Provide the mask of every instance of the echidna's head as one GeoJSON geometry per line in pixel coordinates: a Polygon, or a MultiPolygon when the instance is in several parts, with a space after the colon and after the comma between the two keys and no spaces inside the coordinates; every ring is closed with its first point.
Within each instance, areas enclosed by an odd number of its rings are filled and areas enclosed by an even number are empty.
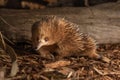
{"type": "Polygon", "coordinates": [[[52,34],[54,34],[48,26],[50,25],[45,25],[41,24],[43,25],[39,24],[39,22],[36,22],[32,27],[32,37],[33,47],[37,50],[39,50],[41,47],[55,44],[54,37],[54,35],[52,34]]]}
{"type": "Polygon", "coordinates": [[[53,45],[55,43],[51,35],[49,34],[51,33],[44,32],[46,33],[41,33],[38,37],[36,34],[37,38],[36,36],[36,41],[38,44],[36,46],[36,50],[38,50],[43,46],[53,45]]]}

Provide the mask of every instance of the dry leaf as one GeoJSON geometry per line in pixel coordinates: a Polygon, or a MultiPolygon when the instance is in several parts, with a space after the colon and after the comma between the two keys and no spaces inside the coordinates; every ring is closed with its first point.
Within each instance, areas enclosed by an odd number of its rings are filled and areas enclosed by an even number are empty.
{"type": "Polygon", "coordinates": [[[12,64],[12,66],[10,76],[15,76],[16,74],[19,70],[18,66],[17,61],[14,61],[12,64]]]}

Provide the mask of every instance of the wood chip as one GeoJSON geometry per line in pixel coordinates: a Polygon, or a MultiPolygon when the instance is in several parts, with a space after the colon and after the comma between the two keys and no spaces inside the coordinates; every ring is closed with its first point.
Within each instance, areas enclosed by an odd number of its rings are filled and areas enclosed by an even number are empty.
{"type": "Polygon", "coordinates": [[[105,74],[95,67],[92,68],[99,74],[103,76],[104,74],[105,76],[105,74]]]}
{"type": "Polygon", "coordinates": [[[5,80],[4,76],[5,78],[5,71],[4,70],[0,70],[0,80],[5,80]]]}
{"type": "Polygon", "coordinates": [[[113,76],[113,74],[116,75],[120,75],[120,71],[113,71],[115,72],[111,71],[107,71],[103,70],[103,71],[98,69],[94,67],[92,68],[98,73],[103,76],[106,75],[112,74],[113,76]]]}
{"type": "Polygon", "coordinates": [[[102,56],[102,61],[108,63],[110,63],[111,60],[109,58],[102,56]]]}
{"type": "Polygon", "coordinates": [[[45,64],[43,65],[47,68],[56,68],[63,67],[69,65],[70,65],[71,62],[70,61],[60,60],[61,61],[57,61],[52,63],[45,64]]]}

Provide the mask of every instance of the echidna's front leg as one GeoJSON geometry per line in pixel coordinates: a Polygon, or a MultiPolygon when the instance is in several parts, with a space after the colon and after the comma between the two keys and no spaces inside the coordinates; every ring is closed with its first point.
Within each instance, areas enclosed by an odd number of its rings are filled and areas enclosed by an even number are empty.
{"type": "Polygon", "coordinates": [[[70,55],[69,51],[60,49],[56,52],[58,53],[56,57],[55,57],[58,61],[58,59],[62,59],[66,57],[69,57],[70,55]]]}
{"type": "Polygon", "coordinates": [[[54,56],[48,51],[50,50],[47,50],[43,48],[42,47],[39,51],[40,56],[47,59],[54,59],[54,56]]]}

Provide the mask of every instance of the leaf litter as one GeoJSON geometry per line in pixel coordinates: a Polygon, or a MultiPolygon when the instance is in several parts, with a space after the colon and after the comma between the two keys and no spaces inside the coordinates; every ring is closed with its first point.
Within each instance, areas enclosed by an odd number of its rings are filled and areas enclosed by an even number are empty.
{"type": "MultiPolygon", "coordinates": [[[[120,80],[120,44],[101,44],[97,50],[99,52],[104,56],[105,62],[98,60],[91,59],[87,57],[71,57],[57,61],[46,59],[41,58],[39,54],[35,54],[30,52],[25,53],[21,55],[18,53],[17,52],[18,56],[16,56],[16,54],[15,53],[11,47],[6,49],[10,49],[7,51],[5,51],[6,43],[1,41],[2,43],[1,45],[3,50],[8,53],[8,55],[0,55],[0,64],[1,69],[4,67],[6,68],[3,70],[0,70],[0,75],[1,79],[4,78],[4,80],[120,80]],[[11,70],[11,66],[13,70],[14,69],[15,69],[12,65],[16,65],[17,67],[16,62],[19,66],[19,71],[16,72],[16,74],[17,75],[13,74],[15,76],[10,77],[8,76],[11,70]],[[9,57],[9,54],[8,52],[13,53],[15,54],[11,57],[9,57]],[[11,64],[11,61],[10,61],[13,56],[13,63],[11,64]],[[110,58],[110,62],[109,60],[110,58]],[[14,63],[15,61],[15,64],[14,63]]],[[[1,53],[3,52],[1,51],[0,51],[1,53]]]]}

